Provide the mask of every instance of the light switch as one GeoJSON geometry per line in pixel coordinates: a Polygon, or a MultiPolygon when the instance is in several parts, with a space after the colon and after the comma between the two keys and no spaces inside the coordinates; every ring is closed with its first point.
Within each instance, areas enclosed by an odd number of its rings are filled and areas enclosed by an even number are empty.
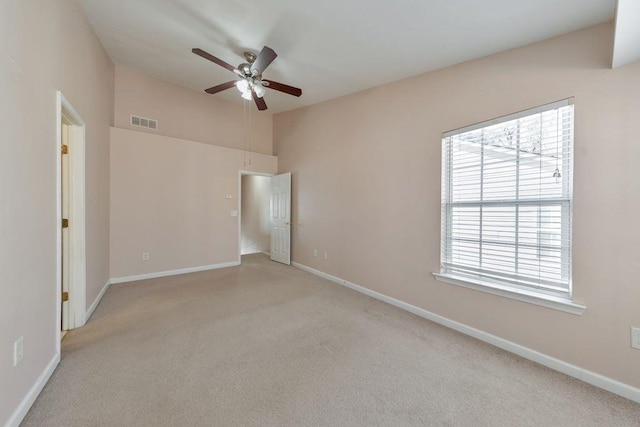
{"type": "Polygon", "coordinates": [[[228,194],[224,197],[227,199],[232,199],[232,196],[228,194]]]}
{"type": "Polygon", "coordinates": [[[233,217],[237,217],[238,215],[238,211],[236,210],[232,210],[231,212],[231,216],[233,217]]]}

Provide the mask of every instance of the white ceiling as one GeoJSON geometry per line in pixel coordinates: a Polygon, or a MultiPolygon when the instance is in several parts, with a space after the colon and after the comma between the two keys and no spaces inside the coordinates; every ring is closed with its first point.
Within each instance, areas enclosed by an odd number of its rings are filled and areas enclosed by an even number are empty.
{"type": "MultiPolygon", "coordinates": [[[[616,0],[300,0],[79,0],[103,45],[115,63],[138,70],[198,91],[234,79],[234,74],[191,53],[192,48],[199,47],[235,66],[243,61],[242,52],[246,50],[258,51],[266,44],[280,55],[263,74],[265,78],[303,88],[300,99],[268,89],[265,99],[271,113],[286,111],[527,44],[613,19],[616,0]]],[[[240,94],[232,88],[213,97],[241,103],[240,94]]]]}

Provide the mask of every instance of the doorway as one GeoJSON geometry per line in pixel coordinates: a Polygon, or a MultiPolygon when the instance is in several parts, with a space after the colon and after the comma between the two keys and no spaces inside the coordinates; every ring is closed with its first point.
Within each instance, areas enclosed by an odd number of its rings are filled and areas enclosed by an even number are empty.
{"type": "Polygon", "coordinates": [[[285,173],[274,175],[243,171],[239,171],[239,184],[238,211],[231,214],[238,216],[238,264],[242,263],[242,255],[260,252],[270,256],[271,260],[290,265],[291,261],[290,249],[291,245],[291,173],[285,173]]]}
{"type": "Polygon", "coordinates": [[[240,230],[239,233],[240,238],[239,242],[240,256],[257,253],[270,254],[271,242],[270,194],[271,190],[271,176],[245,172],[241,172],[240,177],[239,217],[238,221],[240,230]]]}
{"type": "Polygon", "coordinates": [[[58,91],[57,98],[56,178],[57,206],[56,218],[57,256],[56,305],[58,338],[56,350],[60,351],[60,341],[66,331],[85,325],[86,265],[85,242],[85,128],[83,120],[69,102],[58,91]]]}

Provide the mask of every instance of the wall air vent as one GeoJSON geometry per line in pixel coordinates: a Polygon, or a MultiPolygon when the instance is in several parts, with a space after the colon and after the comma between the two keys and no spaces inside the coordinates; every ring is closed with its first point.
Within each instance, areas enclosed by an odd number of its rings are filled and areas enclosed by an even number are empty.
{"type": "Polygon", "coordinates": [[[146,128],[152,130],[157,130],[157,120],[141,117],[142,116],[131,115],[130,118],[130,125],[136,127],[141,127],[146,128]]]}

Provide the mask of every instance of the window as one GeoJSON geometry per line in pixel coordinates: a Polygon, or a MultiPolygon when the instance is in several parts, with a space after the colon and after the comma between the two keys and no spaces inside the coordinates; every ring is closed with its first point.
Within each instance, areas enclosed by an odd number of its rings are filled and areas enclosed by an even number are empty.
{"type": "Polygon", "coordinates": [[[569,299],[571,295],[571,244],[573,105],[572,98],[443,134],[441,275],[516,291],[569,299]]]}

